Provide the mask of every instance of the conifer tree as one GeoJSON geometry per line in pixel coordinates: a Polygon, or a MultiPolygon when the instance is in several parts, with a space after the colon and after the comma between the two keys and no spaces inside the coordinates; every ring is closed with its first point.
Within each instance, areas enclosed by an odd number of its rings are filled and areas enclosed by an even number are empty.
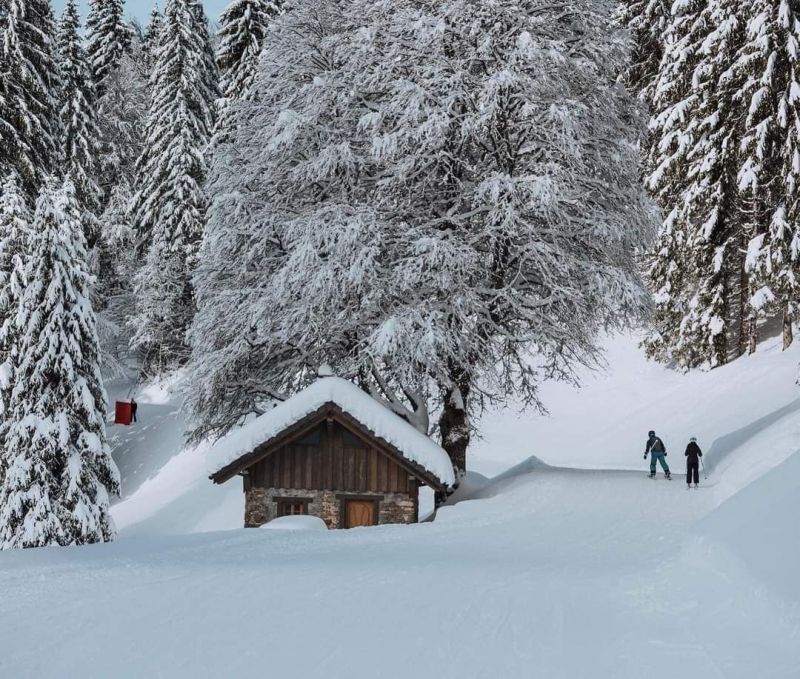
{"type": "Polygon", "coordinates": [[[147,71],[148,77],[154,65],[155,55],[158,45],[160,31],[163,24],[163,16],[156,5],[152,9],[147,26],[144,32],[142,46],[143,62],[147,71]]]}
{"type": "Polygon", "coordinates": [[[194,0],[170,0],[166,6],[151,83],[152,93],[147,123],[148,135],[144,151],[137,163],[137,192],[132,201],[131,215],[137,239],[146,254],[146,261],[136,278],[137,313],[133,321],[134,332],[133,345],[142,352],[145,370],[159,371],[186,359],[185,333],[193,314],[193,296],[190,279],[194,256],[203,232],[206,204],[203,186],[207,172],[204,156],[214,121],[214,103],[218,93],[215,67],[205,15],[200,4],[194,0]]]}
{"type": "Polygon", "coordinates": [[[58,120],[58,70],[55,57],[55,24],[48,0],[0,0],[0,176],[5,176],[15,169],[28,195],[33,199],[44,177],[54,171],[57,158],[58,120]]]}
{"type": "Polygon", "coordinates": [[[20,187],[16,175],[12,173],[5,180],[0,188],[0,483],[4,475],[3,470],[6,450],[5,437],[7,432],[9,396],[18,358],[19,333],[16,323],[20,296],[24,288],[23,266],[25,261],[30,229],[30,216],[25,197],[20,187]]]}
{"type": "Polygon", "coordinates": [[[747,281],[741,277],[744,270],[742,223],[736,176],[740,140],[739,111],[736,101],[741,84],[731,67],[742,44],[743,28],[740,18],[741,8],[738,0],[711,0],[702,9],[699,24],[702,28],[694,34],[699,58],[692,74],[694,95],[698,105],[688,122],[692,136],[692,145],[687,154],[686,176],[688,180],[679,211],[680,217],[689,228],[688,246],[691,251],[690,268],[696,278],[695,291],[681,324],[677,347],[677,358],[682,365],[693,367],[706,364],[712,367],[722,365],[743,349],[736,341],[736,333],[747,314],[740,300],[746,297],[747,281]]]}
{"type": "Polygon", "coordinates": [[[746,200],[751,239],[748,249],[747,269],[752,278],[750,304],[759,316],[777,312],[783,316],[783,345],[788,348],[793,339],[793,321],[797,312],[797,299],[800,292],[800,207],[797,196],[800,171],[800,7],[796,0],[757,0],[747,6],[746,40],[736,64],[736,69],[743,74],[742,107],[747,109],[746,128],[742,144],[743,154],[738,183],[746,200]]]}
{"type": "Polygon", "coordinates": [[[116,70],[123,55],[129,47],[133,32],[130,26],[125,22],[123,0],[90,0],[86,26],[87,45],[86,49],[94,86],[98,96],[102,96],[106,88],[106,79],[116,70]]]}
{"type": "Polygon", "coordinates": [[[118,473],[110,455],[105,433],[106,398],[99,369],[99,349],[90,297],[91,280],[86,269],[86,249],[80,221],[80,211],[70,181],[60,188],[53,181],[44,185],[37,202],[25,271],[26,286],[21,298],[17,320],[20,331],[19,358],[10,397],[6,468],[0,492],[0,548],[80,544],[111,540],[114,532],[109,510],[109,494],[118,492],[118,473]]]}
{"type": "Polygon", "coordinates": [[[282,0],[234,0],[223,12],[220,18],[220,28],[217,36],[219,41],[216,53],[216,61],[220,75],[217,129],[221,130],[227,126],[227,109],[232,102],[245,98],[254,79],[269,22],[281,12],[282,0]]]}
{"type": "Polygon", "coordinates": [[[665,0],[629,0],[623,4],[619,22],[631,32],[633,45],[625,75],[625,84],[634,93],[650,104],[654,96],[653,87],[659,73],[659,69],[664,53],[664,39],[671,20],[671,4],[665,0]]]}
{"type": "Polygon", "coordinates": [[[704,34],[699,31],[701,14],[704,4],[701,0],[692,0],[677,5],[664,37],[664,56],[652,87],[650,132],[646,149],[646,186],[662,208],[664,219],[655,245],[647,257],[649,283],[654,296],[654,310],[651,331],[643,343],[647,356],[665,362],[679,360],[676,350],[683,322],[694,294],[694,274],[690,246],[691,228],[683,207],[683,197],[687,187],[688,155],[692,147],[694,131],[693,122],[701,101],[694,89],[692,75],[701,57],[699,52],[704,34]]]}
{"type": "Polygon", "coordinates": [[[89,247],[93,246],[99,236],[99,223],[96,215],[101,203],[101,191],[95,179],[96,163],[99,153],[99,131],[95,123],[96,108],[90,74],[79,33],[80,24],[76,0],[68,0],[60,22],[58,40],[62,92],[61,167],[63,174],[69,178],[75,188],[76,198],[83,212],[82,222],[89,247]]]}

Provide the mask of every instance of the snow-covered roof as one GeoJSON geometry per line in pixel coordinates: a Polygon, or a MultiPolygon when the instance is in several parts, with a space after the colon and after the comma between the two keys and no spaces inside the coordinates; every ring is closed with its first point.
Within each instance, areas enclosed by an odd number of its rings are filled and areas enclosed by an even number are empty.
{"type": "Polygon", "coordinates": [[[218,441],[209,451],[210,473],[215,474],[280,434],[289,427],[317,411],[327,404],[332,403],[357,421],[374,435],[390,444],[408,460],[421,467],[447,486],[452,486],[455,481],[452,464],[446,452],[432,440],[352,383],[339,377],[330,376],[319,379],[306,388],[244,426],[230,433],[218,441]]]}

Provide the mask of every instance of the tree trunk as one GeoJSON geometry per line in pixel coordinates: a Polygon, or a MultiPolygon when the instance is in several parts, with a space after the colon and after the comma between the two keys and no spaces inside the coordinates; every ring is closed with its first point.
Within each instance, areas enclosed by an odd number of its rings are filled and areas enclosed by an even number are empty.
{"type": "Polygon", "coordinates": [[[748,324],[748,355],[751,355],[756,352],[758,340],[758,317],[754,314],[750,316],[748,324]]]}
{"type": "Polygon", "coordinates": [[[455,385],[445,390],[443,408],[439,421],[442,446],[449,456],[454,468],[457,486],[466,472],[466,451],[470,441],[470,429],[467,411],[467,401],[470,389],[468,380],[464,379],[459,387],[455,385]]]}
{"type": "Polygon", "coordinates": [[[783,349],[785,350],[789,348],[793,341],[793,320],[789,311],[785,309],[783,317],[783,349]]]}

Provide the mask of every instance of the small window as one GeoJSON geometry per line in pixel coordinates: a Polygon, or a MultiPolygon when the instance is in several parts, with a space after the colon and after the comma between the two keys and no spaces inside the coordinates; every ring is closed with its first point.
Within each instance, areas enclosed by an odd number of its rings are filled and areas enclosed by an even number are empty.
{"type": "Polygon", "coordinates": [[[279,517],[295,515],[308,515],[308,505],[310,500],[306,498],[277,498],[276,500],[277,506],[277,516],[279,517]]]}
{"type": "Polygon", "coordinates": [[[361,439],[353,434],[349,431],[343,428],[342,433],[343,446],[346,448],[366,448],[367,446],[361,439]]]}

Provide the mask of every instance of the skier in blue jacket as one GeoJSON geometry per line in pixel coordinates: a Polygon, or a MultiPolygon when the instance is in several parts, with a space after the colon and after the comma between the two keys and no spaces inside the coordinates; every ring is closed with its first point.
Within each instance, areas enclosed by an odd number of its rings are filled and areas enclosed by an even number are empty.
{"type": "Polygon", "coordinates": [[[652,429],[648,434],[648,438],[644,455],[645,460],[649,454],[651,455],[650,468],[650,478],[655,478],[656,472],[656,463],[659,462],[667,479],[671,479],[670,471],[665,459],[667,454],[665,446],[662,440],[656,434],[652,429]]]}

